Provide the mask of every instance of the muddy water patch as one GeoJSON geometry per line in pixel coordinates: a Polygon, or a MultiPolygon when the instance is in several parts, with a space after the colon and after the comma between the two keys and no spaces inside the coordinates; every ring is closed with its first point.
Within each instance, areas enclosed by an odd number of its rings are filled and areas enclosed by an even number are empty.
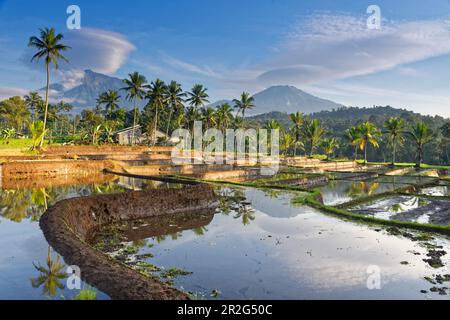
{"type": "Polygon", "coordinates": [[[446,226],[450,224],[450,200],[444,200],[415,196],[397,195],[399,196],[390,196],[365,203],[347,209],[352,212],[364,215],[369,215],[380,219],[415,222],[419,223],[441,225],[446,226]]]}

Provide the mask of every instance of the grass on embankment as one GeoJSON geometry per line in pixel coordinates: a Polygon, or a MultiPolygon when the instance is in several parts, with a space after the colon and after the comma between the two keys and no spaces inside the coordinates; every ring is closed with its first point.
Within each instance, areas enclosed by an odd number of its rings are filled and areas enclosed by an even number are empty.
{"type": "MultiPolygon", "coordinates": [[[[439,169],[450,170],[450,166],[442,165],[432,165],[423,163],[420,168],[425,169],[439,169]]],[[[399,167],[412,167],[416,166],[416,163],[411,163],[406,162],[402,163],[395,163],[394,166],[399,167]]],[[[368,162],[367,165],[382,165],[389,166],[392,164],[389,162],[368,162]]],[[[358,160],[356,161],[360,164],[364,164],[364,160],[358,160]]]]}
{"type": "MultiPolygon", "coordinates": [[[[0,152],[4,154],[8,152],[16,153],[23,152],[28,153],[30,150],[33,144],[33,140],[28,138],[23,138],[21,139],[16,139],[0,140],[0,152]]],[[[44,144],[44,146],[48,144],[47,140],[44,144]]]]}

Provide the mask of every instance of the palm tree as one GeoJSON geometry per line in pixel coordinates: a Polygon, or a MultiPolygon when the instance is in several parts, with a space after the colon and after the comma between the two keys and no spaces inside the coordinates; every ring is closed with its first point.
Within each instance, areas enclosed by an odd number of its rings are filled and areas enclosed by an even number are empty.
{"type": "Polygon", "coordinates": [[[337,139],[335,138],[327,138],[329,139],[324,139],[321,144],[322,147],[327,157],[327,161],[329,160],[329,156],[333,154],[334,154],[335,150],[339,148],[339,143],[337,139]]]}
{"type": "Polygon", "coordinates": [[[191,90],[191,92],[187,92],[188,97],[190,97],[185,101],[188,102],[191,107],[198,108],[204,106],[205,103],[209,103],[207,91],[207,88],[204,88],[203,85],[199,84],[195,84],[191,90]]]}
{"type": "Polygon", "coordinates": [[[113,118],[113,114],[118,108],[119,110],[119,104],[118,106],[121,97],[118,92],[117,90],[109,90],[100,94],[97,100],[97,105],[102,106],[100,105],[105,105],[105,115],[108,119],[112,119],[113,118]]]}
{"type": "MultiPolygon", "coordinates": [[[[69,62],[61,53],[71,48],[60,42],[63,38],[63,34],[56,34],[55,28],[45,28],[40,30],[40,36],[38,37],[34,36],[30,37],[28,45],[30,47],[37,48],[37,53],[32,57],[31,61],[37,60],[38,62],[41,58],[45,58],[45,65],[47,78],[46,85],[45,105],[44,114],[44,120],[43,127],[45,133],[46,131],[47,118],[49,99],[50,75],[50,66],[53,62],[55,69],[58,69],[58,60],[60,59],[66,62],[69,62]]],[[[44,139],[43,137],[38,147],[42,147],[44,139]]]]}
{"type": "Polygon", "coordinates": [[[147,98],[149,99],[149,103],[154,110],[153,137],[152,135],[153,143],[157,142],[156,141],[156,137],[158,121],[158,111],[163,109],[166,103],[167,91],[167,87],[163,80],[157,79],[151,83],[149,90],[147,94],[147,98]]]}
{"type": "Polygon", "coordinates": [[[413,127],[412,128],[409,134],[416,145],[417,149],[417,163],[416,165],[419,169],[423,161],[423,157],[424,147],[426,144],[432,140],[433,136],[427,124],[423,122],[419,122],[413,127]]]}
{"type": "Polygon", "coordinates": [[[24,96],[25,101],[27,106],[33,114],[32,121],[34,121],[38,118],[37,114],[44,102],[42,98],[39,94],[38,92],[30,92],[29,94],[24,96]]]}
{"type": "Polygon", "coordinates": [[[397,146],[401,146],[403,144],[404,140],[403,134],[404,132],[404,120],[400,118],[394,117],[391,118],[385,121],[384,126],[386,128],[387,132],[389,145],[391,146],[392,150],[392,165],[394,165],[396,160],[396,150],[397,146]]]}
{"type": "Polygon", "coordinates": [[[202,110],[202,120],[203,120],[205,125],[205,129],[208,129],[213,127],[217,125],[217,121],[216,112],[212,107],[208,107],[202,110]]]}
{"type": "Polygon", "coordinates": [[[184,99],[183,99],[186,95],[187,94],[183,92],[181,85],[175,81],[171,81],[167,87],[166,98],[168,104],[170,108],[166,131],[166,135],[167,137],[169,133],[169,129],[173,112],[178,109],[182,109],[184,107],[183,105],[184,99]]]}
{"type": "Polygon", "coordinates": [[[294,125],[292,129],[293,130],[293,134],[295,138],[294,152],[294,156],[296,156],[297,152],[297,145],[302,142],[301,141],[301,137],[302,131],[301,131],[304,119],[304,117],[302,113],[298,112],[296,113],[290,114],[290,118],[294,125]]]}
{"type": "Polygon", "coordinates": [[[231,106],[227,103],[222,103],[217,109],[216,115],[219,128],[223,133],[230,126],[233,120],[232,110],[231,106]]]}
{"type": "Polygon", "coordinates": [[[324,136],[326,131],[325,130],[321,125],[320,121],[317,119],[305,119],[304,122],[303,131],[303,135],[308,142],[309,142],[310,148],[310,155],[311,157],[314,153],[315,149],[317,148],[321,141],[323,136],[324,136]]]}
{"type": "Polygon", "coordinates": [[[237,110],[236,117],[237,117],[240,111],[242,114],[242,124],[244,127],[245,119],[245,113],[246,111],[254,108],[255,106],[254,101],[254,97],[253,97],[247,92],[243,92],[239,100],[234,98],[233,103],[236,105],[234,106],[237,110]]]}
{"type": "Polygon", "coordinates": [[[194,122],[200,120],[201,118],[201,114],[197,108],[193,106],[191,106],[187,108],[186,112],[185,117],[184,116],[187,125],[190,130],[193,130],[194,126],[194,122]]]}
{"type": "Polygon", "coordinates": [[[350,144],[351,145],[355,147],[354,154],[354,160],[356,161],[358,157],[358,152],[359,142],[361,135],[361,131],[359,126],[352,126],[350,129],[346,130],[344,136],[345,138],[350,144]]]}
{"type": "Polygon", "coordinates": [[[280,149],[284,151],[284,155],[286,156],[291,148],[295,145],[295,138],[293,134],[290,133],[292,132],[283,132],[285,133],[281,136],[280,143],[280,149]]]}
{"type": "Polygon", "coordinates": [[[367,122],[362,123],[359,128],[361,135],[358,140],[359,145],[361,150],[364,150],[364,164],[367,164],[367,148],[368,144],[370,144],[376,148],[380,147],[379,146],[378,141],[381,136],[381,132],[379,130],[374,124],[369,121],[365,121],[367,122]]]}
{"type": "Polygon", "coordinates": [[[145,77],[137,72],[129,74],[129,79],[125,79],[123,80],[126,85],[127,86],[121,89],[127,91],[127,98],[129,101],[133,101],[134,105],[133,127],[132,134],[132,140],[134,145],[136,143],[135,136],[137,116],[137,101],[143,99],[146,93],[146,89],[148,88],[147,81],[145,77]]]}

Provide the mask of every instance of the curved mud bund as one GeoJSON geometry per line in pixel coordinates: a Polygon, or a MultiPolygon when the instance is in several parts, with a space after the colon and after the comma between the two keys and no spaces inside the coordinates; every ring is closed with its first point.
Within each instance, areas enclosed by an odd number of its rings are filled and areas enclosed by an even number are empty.
{"type": "Polygon", "coordinates": [[[217,198],[211,187],[202,184],[178,189],[154,189],[143,191],[69,199],[59,202],[48,210],[40,220],[40,226],[48,242],[64,259],[68,265],[77,265],[81,270],[81,275],[84,280],[107,294],[113,299],[188,299],[188,295],[154,278],[147,277],[117,261],[113,260],[89,245],[97,230],[102,226],[123,221],[191,212],[204,212],[210,210],[212,216],[217,205],[217,198]]]}

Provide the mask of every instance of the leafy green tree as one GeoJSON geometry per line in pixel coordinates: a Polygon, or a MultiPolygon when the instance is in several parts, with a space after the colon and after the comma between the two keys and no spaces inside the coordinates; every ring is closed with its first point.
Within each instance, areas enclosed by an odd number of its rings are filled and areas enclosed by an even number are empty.
{"type": "Polygon", "coordinates": [[[24,124],[29,120],[30,115],[27,107],[25,101],[20,96],[15,96],[1,102],[0,105],[0,115],[7,126],[14,128],[18,132],[22,132],[24,124]]]}
{"type": "Polygon", "coordinates": [[[430,132],[429,127],[426,123],[422,122],[418,122],[415,126],[411,128],[411,130],[409,134],[416,146],[417,154],[416,158],[417,160],[416,167],[420,167],[423,162],[424,147],[428,143],[433,139],[433,135],[431,131],[430,132]]]}
{"type": "Polygon", "coordinates": [[[358,157],[358,150],[360,142],[361,135],[361,131],[359,126],[352,126],[351,128],[346,130],[344,134],[344,137],[351,146],[354,146],[354,160],[356,161],[358,157]]]}
{"type": "MultiPolygon", "coordinates": [[[[32,58],[31,61],[45,59],[46,77],[47,75],[45,100],[44,107],[44,132],[46,132],[47,118],[49,99],[50,77],[50,65],[53,64],[56,70],[58,67],[58,60],[69,61],[61,53],[71,48],[61,43],[63,38],[63,34],[56,34],[55,28],[44,28],[40,30],[40,36],[38,37],[34,36],[30,37],[28,46],[36,49],[37,51],[32,58]]],[[[45,135],[40,142],[39,147],[42,147],[45,135]]]]}
{"type": "Polygon", "coordinates": [[[326,132],[325,130],[318,119],[310,119],[308,118],[304,120],[303,131],[303,135],[308,142],[310,147],[310,155],[311,157],[314,153],[314,152],[319,145],[322,139],[326,132]]]}
{"type": "Polygon", "coordinates": [[[362,123],[359,128],[360,128],[361,135],[358,141],[361,150],[364,151],[364,164],[367,164],[367,148],[369,144],[376,148],[380,147],[379,146],[379,142],[381,135],[382,135],[380,131],[374,124],[369,121],[365,121],[367,122],[362,123]]]}
{"type": "Polygon", "coordinates": [[[141,100],[145,97],[146,93],[146,89],[148,88],[147,81],[145,77],[137,72],[129,73],[129,79],[125,79],[123,80],[126,85],[125,87],[121,89],[127,91],[127,99],[133,102],[134,106],[133,119],[133,125],[132,138],[133,144],[136,144],[136,139],[135,128],[137,124],[137,117],[138,117],[137,113],[138,108],[137,107],[137,102],[141,100]]]}
{"type": "Polygon", "coordinates": [[[289,115],[290,119],[291,120],[293,124],[293,128],[292,128],[295,139],[294,152],[294,156],[298,155],[297,154],[297,146],[301,145],[301,148],[304,148],[302,140],[301,142],[302,130],[302,126],[304,121],[304,117],[302,113],[298,112],[289,115]]]}
{"type": "Polygon", "coordinates": [[[296,144],[294,135],[291,132],[287,131],[289,132],[285,132],[281,135],[280,144],[280,148],[284,155],[286,156],[289,152],[295,145],[296,144]]]}
{"type": "MultiPolygon", "coordinates": [[[[172,118],[172,116],[175,112],[184,110],[184,98],[187,94],[183,92],[181,85],[175,81],[171,81],[167,87],[166,96],[166,100],[168,104],[169,109],[169,117],[167,122],[166,131],[166,136],[168,136],[172,118]]],[[[177,113],[180,114],[182,113],[177,113]]]]}
{"type": "Polygon", "coordinates": [[[336,150],[340,147],[339,142],[336,138],[326,138],[328,139],[324,139],[321,143],[321,146],[323,149],[327,157],[327,162],[329,159],[331,157],[329,156],[334,154],[336,150]]]}
{"type": "Polygon", "coordinates": [[[245,115],[246,111],[254,108],[255,106],[254,101],[254,97],[253,97],[247,92],[243,92],[241,95],[239,101],[238,99],[234,99],[233,101],[235,105],[235,109],[237,109],[236,118],[240,112],[242,115],[242,124],[244,127],[245,119],[245,115]]]}
{"type": "Polygon", "coordinates": [[[388,137],[388,142],[392,150],[392,165],[394,165],[396,161],[396,153],[397,147],[402,145],[405,140],[403,136],[404,132],[404,120],[397,117],[393,117],[385,121],[384,126],[386,130],[386,133],[388,137]]]}
{"type": "Polygon", "coordinates": [[[227,103],[223,103],[218,107],[216,112],[217,122],[219,129],[224,133],[227,128],[230,127],[233,121],[232,109],[230,105],[227,103]]]}
{"type": "Polygon", "coordinates": [[[152,124],[153,132],[152,139],[153,143],[156,143],[156,139],[157,135],[156,135],[158,128],[158,111],[162,110],[166,104],[167,91],[167,87],[163,81],[157,78],[154,82],[152,82],[147,93],[147,97],[149,101],[148,105],[153,112],[153,126],[152,124]]]}
{"type": "Polygon", "coordinates": [[[121,97],[118,92],[117,90],[109,90],[100,94],[97,100],[97,105],[101,106],[103,105],[105,106],[105,110],[104,114],[105,116],[108,120],[112,120],[114,116],[114,114],[119,108],[119,102],[121,97]]]}
{"type": "Polygon", "coordinates": [[[216,110],[211,107],[208,107],[203,109],[201,115],[205,130],[216,126],[217,125],[216,110]]]}
{"type": "Polygon", "coordinates": [[[24,96],[25,102],[28,108],[32,115],[32,121],[34,121],[38,119],[38,113],[43,109],[44,103],[43,99],[42,98],[39,94],[38,92],[30,92],[30,93],[24,96]]]}

